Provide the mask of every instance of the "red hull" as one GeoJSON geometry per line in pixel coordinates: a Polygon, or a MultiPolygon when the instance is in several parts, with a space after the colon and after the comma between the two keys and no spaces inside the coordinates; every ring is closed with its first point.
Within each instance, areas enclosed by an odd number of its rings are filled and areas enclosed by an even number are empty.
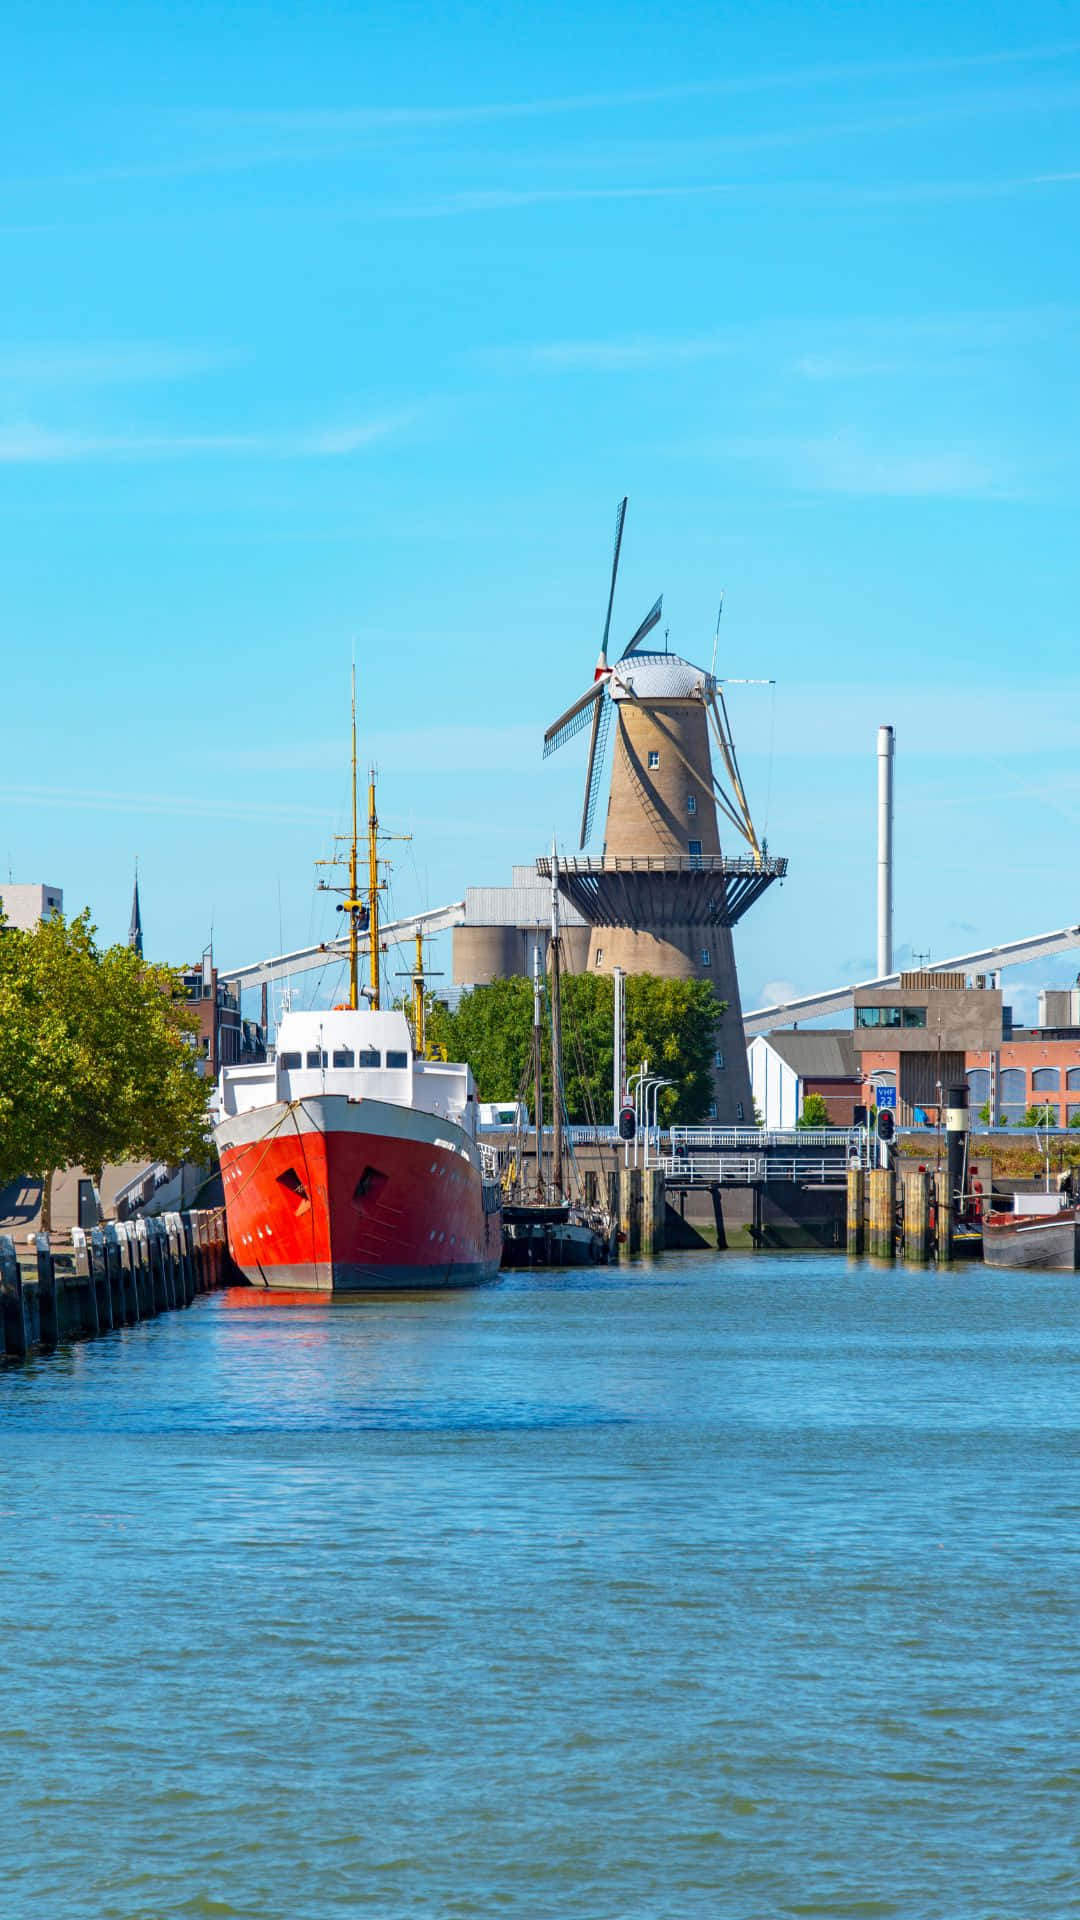
{"type": "Polygon", "coordinates": [[[327,1097],[286,1106],[277,1103],[218,1129],[231,1257],[252,1284],[281,1290],[341,1292],[395,1288],[441,1288],[483,1283],[496,1277],[501,1257],[501,1217],[495,1193],[485,1188],[472,1146],[458,1128],[433,1116],[372,1101],[346,1102],[327,1097]]]}

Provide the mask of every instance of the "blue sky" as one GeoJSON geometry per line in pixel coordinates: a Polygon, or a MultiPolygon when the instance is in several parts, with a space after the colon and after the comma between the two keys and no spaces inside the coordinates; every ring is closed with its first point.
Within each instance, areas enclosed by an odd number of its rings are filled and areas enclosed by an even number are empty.
{"type": "Polygon", "coordinates": [[[792,876],[747,918],[737,940],[746,1003],[777,982],[807,990],[873,967],[875,727],[897,726],[897,945],[935,956],[1080,919],[1072,879],[1080,798],[1077,723],[1080,6],[606,6],[581,5],[11,8],[0,92],[0,629],[5,667],[0,859],[16,878],[62,884],[69,909],[89,901],[104,936],[124,937],[137,852],[149,952],[182,961],[213,938],[222,963],[321,937],[334,919],[313,875],[346,811],[347,682],[356,646],[364,753],[378,757],[385,822],[415,837],[395,850],[392,908],[433,906],[576,834],[585,742],[541,762],[542,729],[590,678],[602,620],[615,502],[631,496],[615,629],[627,636],[661,589],[673,646],[707,663],[722,591],[721,672],[778,682],[732,692],[731,708],[754,809],[792,876]]]}

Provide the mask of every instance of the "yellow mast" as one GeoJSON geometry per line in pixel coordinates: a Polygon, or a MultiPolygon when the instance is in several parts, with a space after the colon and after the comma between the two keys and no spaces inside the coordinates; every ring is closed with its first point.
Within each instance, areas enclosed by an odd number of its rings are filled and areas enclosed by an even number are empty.
{"type": "MultiPolygon", "coordinates": [[[[379,908],[378,896],[379,890],[377,841],[378,837],[378,824],[375,796],[375,770],[371,767],[369,775],[369,805],[368,828],[369,863],[369,894],[368,898],[370,951],[370,1004],[373,1010],[380,1010],[379,908]]],[[[355,832],[354,828],[354,863],[355,859],[355,832]]]]}
{"type": "Polygon", "coordinates": [[[413,1014],[414,1048],[418,1057],[424,1058],[426,1041],[425,1026],[425,988],[424,973],[423,934],[419,931],[415,935],[416,955],[416,964],[413,979],[413,1014]]]}
{"type": "Polygon", "coordinates": [[[349,914],[349,1006],[353,1011],[359,1007],[359,966],[357,917],[361,904],[357,898],[358,804],[355,662],[352,668],[351,697],[351,772],[352,828],[350,850],[348,910],[349,914]]]}

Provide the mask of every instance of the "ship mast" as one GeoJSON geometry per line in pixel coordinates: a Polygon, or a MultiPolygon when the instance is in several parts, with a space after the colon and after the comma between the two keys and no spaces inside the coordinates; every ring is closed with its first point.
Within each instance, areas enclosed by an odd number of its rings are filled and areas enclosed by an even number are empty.
{"type": "Polygon", "coordinates": [[[551,1035],[552,1057],[552,1124],[553,1128],[552,1177],[553,1200],[560,1205],[564,1196],[562,1087],[561,1082],[561,994],[558,859],[555,843],[553,838],[551,868],[551,1035]]]}
{"type": "Polygon", "coordinates": [[[357,781],[356,682],[354,661],[351,682],[351,781],[352,827],[350,847],[348,912],[349,916],[349,1007],[355,1011],[359,1005],[359,989],[358,914],[362,906],[357,897],[358,798],[357,781]]]}
{"type": "MultiPolygon", "coordinates": [[[[370,1004],[373,1010],[380,1010],[379,908],[378,846],[378,824],[375,795],[375,768],[369,770],[368,805],[369,892],[368,897],[370,958],[370,1004]]],[[[354,774],[354,863],[356,846],[355,831],[355,778],[354,774]]]]}
{"type": "Polygon", "coordinates": [[[538,1200],[542,1205],[545,1199],[543,1125],[542,1063],[542,1001],[540,945],[538,936],[534,943],[533,966],[534,1005],[533,1030],[533,1051],[536,1157],[536,1191],[538,1200]]]}

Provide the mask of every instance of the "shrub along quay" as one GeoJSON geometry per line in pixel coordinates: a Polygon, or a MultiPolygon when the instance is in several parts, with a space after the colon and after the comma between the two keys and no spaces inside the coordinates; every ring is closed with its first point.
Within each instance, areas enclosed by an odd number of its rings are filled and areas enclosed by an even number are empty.
{"type": "Polygon", "coordinates": [[[222,1210],[202,1210],[108,1225],[85,1232],[74,1230],[71,1247],[59,1247],[47,1233],[34,1236],[32,1261],[24,1266],[12,1238],[0,1235],[0,1356],[19,1360],[35,1349],[48,1350],[66,1341],[140,1323],[162,1312],[189,1306],[197,1296],[232,1284],[235,1277],[226,1245],[224,1214],[222,1210]]]}

